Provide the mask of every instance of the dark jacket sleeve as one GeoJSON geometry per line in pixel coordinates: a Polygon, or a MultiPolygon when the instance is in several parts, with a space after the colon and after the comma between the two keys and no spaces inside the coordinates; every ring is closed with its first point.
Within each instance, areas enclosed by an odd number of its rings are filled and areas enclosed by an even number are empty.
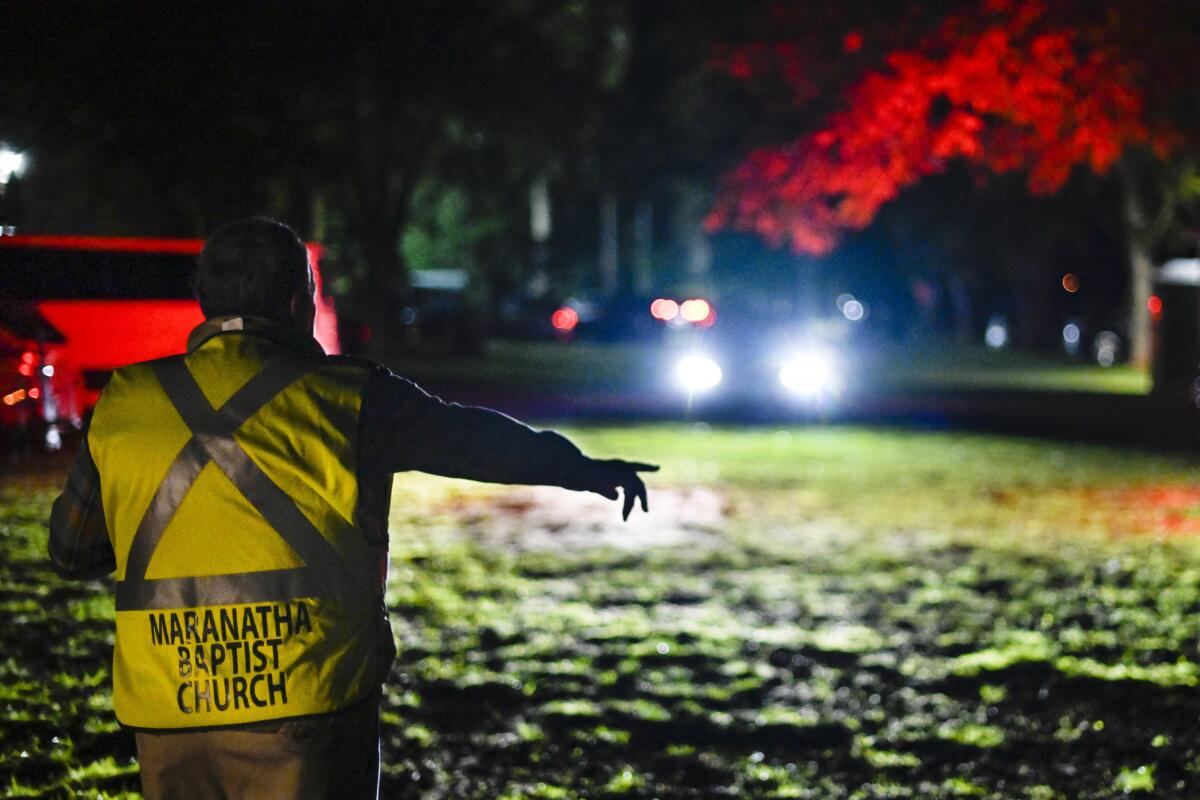
{"type": "Polygon", "coordinates": [[[549,485],[580,490],[588,489],[594,479],[592,463],[572,442],[552,431],[538,431],[502,413],[488,409],[449,403],[429,394],[414,383],[377,366],[366,387],[360,419],[360,448],[366,469],[390,473],[412,470],[440,475],[495,483],[549,485]]]}
{"type": "Polygon", "coordinates": [[[54,570],[60,577],[76,579],[97,578],[112,572],[116,567],[111,541],[108,534],[101,498],[99,474],[90,453],[85,429],[81,446],[63,493],[54,501],[51,512],[48,548],[54,570]]]}

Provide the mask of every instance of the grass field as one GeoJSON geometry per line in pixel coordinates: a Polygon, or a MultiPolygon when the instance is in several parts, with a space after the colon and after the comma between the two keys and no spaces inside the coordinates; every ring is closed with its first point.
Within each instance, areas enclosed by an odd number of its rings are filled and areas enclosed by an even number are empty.
{"type": "MultiPolygon", "coordinates": [[[[854,392],[937,392],[949,390],[1023,390],[1145,394],[1151,386],[1147,373],[1124,364],[1108,368],[1060,357],[966,346],[942,341],[929,341],[884,349],[862,348],[855,362],[841,365],[847,384],[854,392]]],[[[529,392],[657,391],[662,386],[657,374],[670,369],[669,350],[651,345],[494,341],[483,356],[459,356],[394,352],[376,354],[396,371],[415,380],[436,386],[468,386],[529,392]]]]}
{"type": "MultiPolygon", "coordinates": [[[[658,460],[664,469],[651,478],[651,513],[621,524],[617,509],[601,499],[553,489],[491,486],[412,475],[399,476],[393,500],[393,569],[389,601],[401,652],[385,695],[384,797],[441,798],[1079,798],[1200,796],[1200,489],[1196,462],[1119,450],[979,436],[840,428],[714,429],[676,425],[571,430],[588,453],[658,460]]],[[[43,564],[44,521],[58,474],[7,477],[0,488],[0,603],[8,622],[0,631],[0,783],[13,796],[114,796],[137,789],[130,740],[112,721],[107,692],[112,606],[105,582],[72,585],[57,581],[43,564]]]]}

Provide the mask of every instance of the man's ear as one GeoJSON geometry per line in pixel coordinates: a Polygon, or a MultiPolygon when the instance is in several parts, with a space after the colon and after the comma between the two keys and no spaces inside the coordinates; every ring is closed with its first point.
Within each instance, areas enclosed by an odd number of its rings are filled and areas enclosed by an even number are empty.
{"type": "Polygon", "coordinates": [[[290,315],[297,325],[310,334],[314,327],[316,310],[315,303],[315,298],[310,288],[311,284],[300,288],[293,294],[290,304],[290,315]]]}

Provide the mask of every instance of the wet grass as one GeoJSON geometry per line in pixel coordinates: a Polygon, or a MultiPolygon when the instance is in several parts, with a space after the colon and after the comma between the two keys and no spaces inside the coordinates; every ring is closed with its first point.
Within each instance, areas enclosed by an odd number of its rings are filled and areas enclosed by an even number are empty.
{"type": "MultiPolygon", "coordinates": [[[[624,527],[614,507],[581,502],[573,493],[480,485],[411,475],[399,476],[393,502],[393,568],[389,598],[400,649],[384,709],[384,797],[441,798],[1076,798],[1200,796],[1200,549],[1200,494],[1192,461],[1118,450],[978,436],[844,429],[732,430],[652,425],[573,430],[587,453],[660,460],[648,519],[624,527]]],[[[72,585],[55,580],[42,562],[43,524],[54,481],[22,476],[0,487],[0,602],[7,616],[1,659],[0,785],[16,796],[109,796],[136,789],[131,740],[112,724],[106,692],[112,609],[104,582],[72,585]]]]}
{"type": "MultiPolygon", "coordinates": [[[[574,393],[603,392],[662,392],[661,371],[670,369],[678,349],[658,344],[619,344],[493,341],[488,344],[486,355],[464,356],[435,351],[426,353],[382,351],[374,354],[401,374],[436,387],[469,387],[524,395],[531,391],[574,393]]],[[[851,389],[866,394],[885,392],[993,391],[997,390],[1145,394],[1151,387],[1147,372],[1124,364],[1108,368],[1062,355],[1025,353],[935,340],[902,346],[862,347],[843,369],[851,389]]]]}
{"type": "Polygon", "coordinates": [[[1124,364],[1104,368],[1089,359],[1068,357],[1064,354],[1029,353],[1005,349],[996,352],[981,345],[974,346],[945,341],[933,340],[869,351],[865,356],[868,360],[858,376],[870,391],[907,391],[922,392],[951,390],[984,391],[994,390],[1080,392],[1122,394],[1147,394],[1151,385],[1150,375],[1144,370],[1124,364]]]}
{"type": "Polygon", "coordinates": [[[40,472],[0,480],[0,613],[4,620],[0,633],[0,788],[6,797],[106,797],[135,796],[137,774],[132,737],[122,733],[112,716],[109,682],[114,613],[109,587],[103,582],[69,583],[59,580],[50,569],[45,551],[46,518],[62,474],[40,472]]]}

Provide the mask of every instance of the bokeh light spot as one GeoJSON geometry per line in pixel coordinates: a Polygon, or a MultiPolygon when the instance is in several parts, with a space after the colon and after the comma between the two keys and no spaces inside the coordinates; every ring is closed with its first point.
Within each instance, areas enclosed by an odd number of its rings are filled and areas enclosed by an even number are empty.
{"type": "Polygon", "coordinates": [[[556,310],[551,317],[551,324],[556,330],[566,332],[573,330],[577,325],[579,320],[577,312],[571,308],[565,306],[556,310]]]}

